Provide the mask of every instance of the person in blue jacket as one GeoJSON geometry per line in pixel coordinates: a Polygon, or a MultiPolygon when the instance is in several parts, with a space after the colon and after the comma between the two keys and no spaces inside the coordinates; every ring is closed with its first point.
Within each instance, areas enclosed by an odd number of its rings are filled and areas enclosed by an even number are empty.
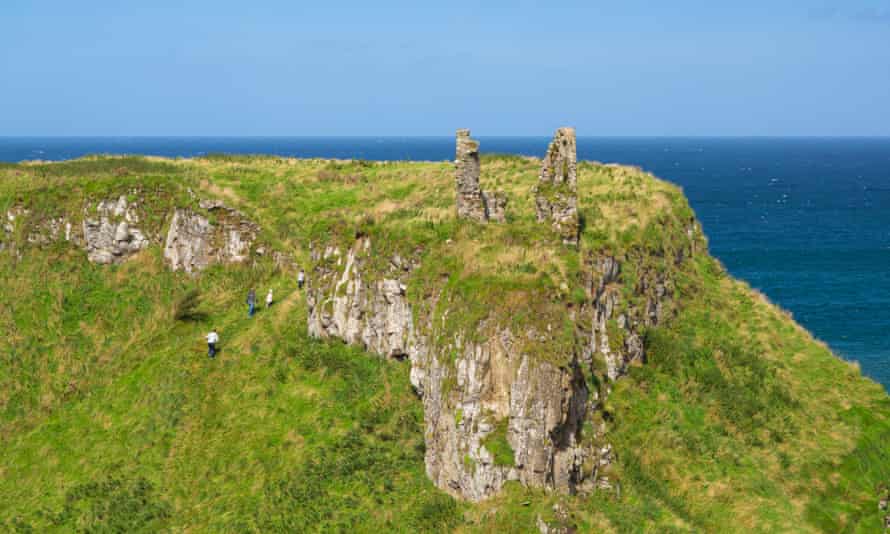
{"type": "Polygon", "coordinates": [[[256,300],[256,294],[253,288],[249,290],[247,298],[248,309],[248,313],[249,317],[253,316],[255,312],[256,300]]]}

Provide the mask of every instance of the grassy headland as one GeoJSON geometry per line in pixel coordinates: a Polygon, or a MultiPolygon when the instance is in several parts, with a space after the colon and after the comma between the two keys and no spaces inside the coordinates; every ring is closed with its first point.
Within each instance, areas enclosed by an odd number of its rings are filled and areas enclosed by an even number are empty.
{"type": "MultiPolygon", "coordinates": [[[[0,257],[0,483],[0,526],[12,531],[247,531],[477,531],[532,532],[541,520],[575,525],[583,531],[650,532],[752,531],[873,532],[879,528],[878,485],[890,482],[890,399],[880,386],[834,355],[765,298],[727,275],[718,262],[702,251],[673,275],[674,308],[669,320],[645,333],[649,361],[615,383],[606,412],[617,460],[611,469],[622,490],[574,496],[554,495],[512,484],[500,495],[475,506],[456,501],[430,484],[424,473],[422,410],[408,383],[408,364],[376,358],[350,347],[307,338],[305,297],[296,290],[293,271],[277,269],[267,256],[253,265],[212,267],[197,278],[167,270],[157,245],[116,266],[92,266],[82,251],[63,240],[28,244],[27,234],[59,216],[79,225],[87,207],[102,199],[132,196],[151,208],[143,226],[162,235],[171,208],[196,202],[190,193],[221,199],[261,225],[263,242],[308,266],[309,245],[371,235],[385,259],[396,252],[436,259],[422,262],[408,291],[418,313],[441,314],[426,299],[433,292],[446,295],[454,330],[493,314],[561,322],[566,305],[584,297],[579,276],[585,251],[605,251],[647,271],[676,269],[666,258],[675,252],[693,214],[679,188],[633,168],[586,163],[578,165],[579,203],[583,221],[580,248],[563,247],[535,221],[533,197],[540,162],[526,157],[483,156],[482,184],[509,195],[507,224],[481,225],[455,220],[452,166],[447,163],[389,163],[220,156],[189,160],[97,157],[59,163],[0,165],[0,213],[23,212],[0,257]],[[243,302],[248,287],[275,289],[277,304],[249,320],[243,302]],[[202,336],[215,325],[222,338],[220,358],[208,361],[202,336]],[[174,319],[178,303],[197,290],[197,311],[187,320],[174,319]]],[[[624,272],[622,293],[632,300],[636,272],[624,272]]],[[[528,350],[548,358],[553,348],[528,346],[528,350]]]]}

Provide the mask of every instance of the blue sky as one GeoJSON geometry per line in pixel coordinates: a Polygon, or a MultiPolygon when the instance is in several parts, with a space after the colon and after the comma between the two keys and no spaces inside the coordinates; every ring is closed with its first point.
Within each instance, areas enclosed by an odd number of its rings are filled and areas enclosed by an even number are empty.
{"type": "Polygon", "coordinates": [[[559,125],[575,125],[581,135],[890,135],[890,0],[725,2],[681,0],[659,2],[634,0],[437,2],[403,1],[156,0],[140,2],[101,0],[1,0],[0,5],[0,135],[451,135],[456,127],[470,127],[476,135],[546,135],[559,125]]]}

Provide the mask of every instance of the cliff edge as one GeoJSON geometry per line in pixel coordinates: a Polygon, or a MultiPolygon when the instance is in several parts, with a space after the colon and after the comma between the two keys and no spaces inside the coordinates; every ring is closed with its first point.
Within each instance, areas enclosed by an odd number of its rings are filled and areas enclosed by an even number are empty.
{"type": "Polygon", "coordinates": [[[637,168],[576,160],[574,130],[563,128],[540,158],[487,154],[465,129],[457,133],[455,162],[392,162],[216,156],[185,160],[132,157],[93,157],[67,162],[0,165],[0,392],[0,526],[9,531],[68,531],[78,529],[225,531],[568,531],[665,532],[739,531],[868,532],[883,528],[890,475],[890,401],[885,391],[827,348],[759,293],[731,277],[708,252],[706,239],[680,188],[637,168]],[[249,318],[243,301],[249,288],[276,295],[272,306],[249,318]],[[203,337],[211,327],[220,331],[220,355],[208,360],[203,337]],[[308,286],[297,290],[296,272],[306,270],[308,286]]]}

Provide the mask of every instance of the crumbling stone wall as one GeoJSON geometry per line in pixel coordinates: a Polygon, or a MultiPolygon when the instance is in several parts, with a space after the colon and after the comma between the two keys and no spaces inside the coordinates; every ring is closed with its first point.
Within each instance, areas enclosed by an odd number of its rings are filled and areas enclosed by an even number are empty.
{"type": "Polygon", "coordinates": [[[537,221],[542,222],[550,221],[554,230],[566,244],[577,244],[580,231],[580,222],[577,206],[577,175],[576,137],[574,128],[563,127],[557,130],[544,158],[536,193],[536,203],[537,221]]]}
{"type": "Polygon", "coordinates": [[[506,222],[506,213],[507,197],[505,193],[501,191],[496,191],[492,192],[488,191],[482,191],[487,220],[497,222],[506,222]]]}
{"type": "Polygon", "coordinates": [[[471,139],[469,129],[461,129],[457,131],[456,144],[455,176],[457,193],[456,202],[458,217],[483,222],[487,220],[484,200],[479,180],[480,174],[479,147],[478,141],[471,139]]]}
{"type": "Polygon", "coordinates": [[[456,137],[456,157],[455,164],[456,202],[458,217],[484,223],[488,221],[502,222],[506,221],[506,213],[507,197],[502,191],[482,191],[480,184],[480,176],[481,168],[479,156],[479,142],[470,138],[470,129],[458,129],[456,137]]]}

